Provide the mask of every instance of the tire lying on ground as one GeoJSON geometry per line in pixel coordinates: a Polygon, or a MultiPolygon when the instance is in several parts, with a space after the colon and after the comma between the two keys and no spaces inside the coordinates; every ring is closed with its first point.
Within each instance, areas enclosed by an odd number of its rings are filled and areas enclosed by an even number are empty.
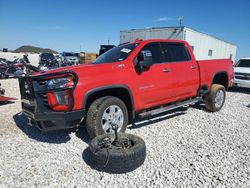
{"type": "Polygon", "coordinates": [[[139,137],[131,134],[123,133],[118,133],[118,139],[114,141],[115,134],[100,135],[94,138],[89,144],[89,148],[90,166],[95,169],[106,172],[111,173],[116,173],[116,174],[129,172],[134,170],[143,164],[145,160],[146,156],[146,146],[144,141],[139,137]]]}

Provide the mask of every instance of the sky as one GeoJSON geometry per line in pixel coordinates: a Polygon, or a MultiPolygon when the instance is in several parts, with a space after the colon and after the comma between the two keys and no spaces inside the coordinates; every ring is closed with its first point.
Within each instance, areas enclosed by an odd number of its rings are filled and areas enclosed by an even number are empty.
{"type": "Polygon", "coordinates": [[[0,48],[6,48],[13,50],[23,45],[31,45],[46,48],[50,48],[59,52],[66,51],[70,51],[79,52],[80,50],[88,52],[98,52],[99,45],[108,43],[118,45],[120,32],[122,30],[134,29],[152,27],[178,26],[178,16],[184,16],[183,25],[190,28],[209,34],[238,46],[237,57],[250,56],[250,0],[211,0],[207,1],[189,0],[157,0],[151,1],[141,0],[126,0],[122,1],[116,0],[85,0],[20,0],[0,0],[0,48]]]}

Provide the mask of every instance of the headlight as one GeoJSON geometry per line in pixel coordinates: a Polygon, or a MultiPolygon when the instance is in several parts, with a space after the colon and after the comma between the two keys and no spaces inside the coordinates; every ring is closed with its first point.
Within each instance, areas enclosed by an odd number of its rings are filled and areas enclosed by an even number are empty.
{"type": "Polygon", "coordinates": [[[61,78],[56,78],[49,80],[45,81],[46,88],[49,89],[59,89],[68,88],[74,85],[74,82],[72,76],[67,76],[69,77],[61,78]]]}

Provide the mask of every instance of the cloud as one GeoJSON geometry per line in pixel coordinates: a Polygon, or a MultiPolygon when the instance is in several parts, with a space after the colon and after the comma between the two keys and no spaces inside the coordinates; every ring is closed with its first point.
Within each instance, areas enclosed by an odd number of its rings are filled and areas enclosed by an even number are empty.
{"type": "Polygon", "coordinates": [[[224,33],[219,33],[218,36],[224,36],[226,34],[224,33]]]}
{"type": "Polygon", "coordinates": [[[63,27],[56,25],[54,26],[38,26],[33,28],[37,30],[50,31],[55,30],[59,30],[63,29],[63,27]]]}
{"type": "Polygon", "coordinates": [[[203,33],[208,35],[217,37],[221,37],[227,35],[224,33],[216,33],[210,32],[200,31],[203,33]]]}
{"type": "Polygon", "coordinates": [[[161,17],[156,20],[158,22],[163,22],[176,20],[176,19],[169,17],[161,17]]]}

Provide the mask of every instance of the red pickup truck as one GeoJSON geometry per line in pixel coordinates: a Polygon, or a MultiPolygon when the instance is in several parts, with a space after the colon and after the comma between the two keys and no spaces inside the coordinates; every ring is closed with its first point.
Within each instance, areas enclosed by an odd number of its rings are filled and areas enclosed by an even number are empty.
{"type": "Polygon", "coordinates": [[[132,122],[135,118],[154,115],[169,110],[203,101],[207,110],[211,112],[219,111],[223,106],[225,99],[225,90],[232,85],[233,75],[232,63],[230,59],[218,60],[208,60],[198,61],[196,60],[191,48],[187,42],[178,40],[171,40],[153,39],[151,40],[137,40],[133,43],[123,44],[110,50],[97,58],[95,62],[88,64],[54,69],[46,72],[42,72],[32,76],[19,79],[22,102],[23,113],[27,115],[31,124],[36,126],[42,130],[51,130],[71,128],[85,122],[87,130],[91,137],[102,134],[113,132],[112,125],[118,126],[118,131],[124,132],[128,124],[132,122]]]}

